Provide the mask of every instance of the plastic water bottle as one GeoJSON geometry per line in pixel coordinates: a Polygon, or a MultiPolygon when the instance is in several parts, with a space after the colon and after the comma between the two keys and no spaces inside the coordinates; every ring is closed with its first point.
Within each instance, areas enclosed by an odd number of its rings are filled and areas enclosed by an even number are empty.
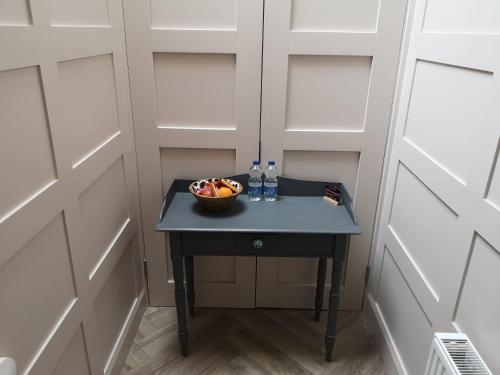
{"type": "Polygon", "coordinates": [[[276,201],[278,197],[278,182],[277,177],[278,173],[275,161],[269,161],[265,172],[264,189],[264,197],[266,201],[276,201]]]}
{"type": "Polygon", "coordinates": [[[252,165],[249,170],[250,177],[248,184],[248,196],[250,201],[260,201],[262,198],[262,170],[260,164],[260,162],[256,160],[257,161],[253,161],[252,165]]]}

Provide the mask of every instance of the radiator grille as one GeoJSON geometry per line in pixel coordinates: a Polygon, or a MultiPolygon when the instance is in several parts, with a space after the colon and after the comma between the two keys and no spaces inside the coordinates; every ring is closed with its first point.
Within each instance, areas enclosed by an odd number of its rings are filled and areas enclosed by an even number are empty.
{"type": "Polygon", "coordinates": [[[444,345],[455,366],[456,366],[460,374],[488,375],[491,373],[486,369],[482,360],[471,345],[468,340],[464,340],[442,339],[441,341],[444,345]]]}
{"type": "Polygon", "coordinates": [[[426,375],[492,375],[480,356],[466,335],[454,333],[436,333],[432,345],[427,368],[426,375]]]}

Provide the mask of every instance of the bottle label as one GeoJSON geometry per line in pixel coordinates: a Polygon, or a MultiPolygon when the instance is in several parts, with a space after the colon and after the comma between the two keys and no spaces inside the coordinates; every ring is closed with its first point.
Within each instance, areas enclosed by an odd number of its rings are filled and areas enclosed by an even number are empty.
{"type": "Polygon", "coordinates": [[[278,191],[278,187],[266,186],[264,188],[264,195],[272,197],[277,196],[278,191]]]}
{"type": "Polygon", "coordinates": [[[249,186],[248,189],[248,195],[251,196],[261,196],[262,194],[262,186],[254,186],[256,187],[249,186]]]}

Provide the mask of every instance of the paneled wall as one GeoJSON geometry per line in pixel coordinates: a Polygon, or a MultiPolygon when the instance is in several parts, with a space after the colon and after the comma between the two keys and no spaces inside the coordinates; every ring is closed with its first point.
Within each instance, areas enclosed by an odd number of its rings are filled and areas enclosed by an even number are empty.
{"type": "MultiPolygon", "coordinates": [[[[141,191],[141,202],[148,267],[150,301],[152,305],[174,305],[173,281],[168,258],[168,236],[152,231],[161,209],[163,198],[175,178],[196,179],[211,176],[228,176],[245,172],[250,162],[258,158],[259,147],[260,96],[263,0],[124,0],[125,17],[134,122],[141,191]]],[[[255,259],[248,257],[222,257],[212,258],[196,257],[196,276],[197,304],[204,306],[249,307],[254,306],[255,282],[255,259]]]]}
{"type": "Polygon", "coordinates": [[[145,299],[140,238],[137,219],[138,189],[131,125],[130,105],[121,4],[119,0],[80,0],[70,1],[15,0],[0,2],[0,157],[0,326],[0,355],[16,359],[19,374],[109,374],[120,370],[130,330],[145,299]]]}
{"type": "MultiPolygon", "coordinates": [[[[263,161],[275,159],[283,176],[344,182],[352,193],[364,233],[353,239],[346,274],[343,308],[361,309],[385,143],[393,96],[406,2],[398,0],[349,1],[343,0],[162,0],[125,0],[125,18],[142,206],[149,271],[150,300],[153,305],[173,305],[173,290],[164,235],[152,231],[166,190],[175,178],[196,178],[246,172],[252,160],[261,157],[263,161]]],[[[296,262],[288,259],[222,258],[209,259],[196,257],[197,304],[201,306],[266,307],[310,307],[314,292],[316,262],[310,261],[296,262]],[[277,277],[286,275],[297,275],[293,281],[277,277]],[[260,281],[256,288],[255,274],[260,281]]]]}
{"type": "MultiPolygon", "coordinates": [[[[343,182],[353,197],[355,213],[363,231],[362,235],[351,237],[345,271],[341,305],[342,309],[359,310],[362,305],[386,139],[389,124],[399,56],[406,2],[401,0],[270,0],[265,3],[262,88],[261,151],[263,160],[276,160],[282,174],[288,177],[314,180],[343,182]]],[[[310,308],[315,291],[317,260],[296,260],[284,258],[258,258],[257,306],[269,307],[310,308]]]]}
{"type": "Polygon", "coordinates": [[[500,260],[500,168],[498,158],[500,146],[500,53],[497,47],[500,43],[500,4],[494,1],[458,2],[440,0],[412,1],[412,9],[409,13],[404,65],[399,84],[398,103],[387,171],[375,252],[372,262],[375,272],[370,284],[368,300],[382,330],[393,361],[401,374],[423,374],[433,331],[459,331],[467,333],[494,373],[500,373],[498,350],[500,343],[500,299],[498,295],[500,260]]]}

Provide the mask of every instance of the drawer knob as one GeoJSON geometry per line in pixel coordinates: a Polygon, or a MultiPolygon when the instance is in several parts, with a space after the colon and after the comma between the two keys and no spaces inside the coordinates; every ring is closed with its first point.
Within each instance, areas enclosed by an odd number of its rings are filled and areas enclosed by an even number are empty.
{"type": "Polygon", "coordinates": [[[263,248],[264,244],[263,240],[259,239],[255,239],[253,242],[253,246],[255,249],[259,249],[263,248]]]}

